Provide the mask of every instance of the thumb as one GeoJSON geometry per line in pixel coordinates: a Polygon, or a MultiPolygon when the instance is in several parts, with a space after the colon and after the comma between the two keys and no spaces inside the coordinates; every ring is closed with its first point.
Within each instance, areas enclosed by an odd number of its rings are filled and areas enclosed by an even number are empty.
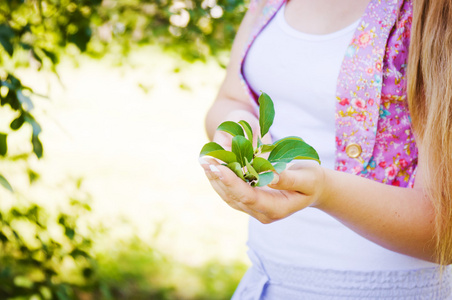
{"type": "Polygon", "coordinates": [[[286,170],[282,172],[279,175],[275,173],[274,178],[274,180],[268,186],[274,189],[283,190],[299,191],[300,187],[303,182],[303,177],[300,171],[302,170],[286,170]]]}
{"type": "Polygon", "coordinates": [[[271,184],[270,187],[275,189],[284,190],[296,191],[303,194],[308,195],[312,195],[317,194],[322,191],[325,187],[325,175],[323,170],[317,162],[313,161],[301,161],[294,164],[284,171],[279,175],[279,179],[276,184],[271,184]]]}

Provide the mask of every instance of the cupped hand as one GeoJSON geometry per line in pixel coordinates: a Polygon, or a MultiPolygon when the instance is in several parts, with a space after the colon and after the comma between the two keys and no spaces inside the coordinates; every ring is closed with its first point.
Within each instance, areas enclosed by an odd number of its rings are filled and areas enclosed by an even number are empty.
{"type": "Polygon", "coordinates": [[[319,166],[317,162],[309,161],[299,161],[293,164],[286,170],[282,172],[279,176],[275,174],[275,179],[273,183],[266,187],[252,187],[248,184],[239,178],[230,170],[226,167],[218,164],[215,160],[206,158],[200,162],[212,186],[218,194],[227,204],[233,208],[246,213],[263,223],[266,224],[285,218],[298,211],[310,206],[315,206],[324,196],[326,189],[326,182],[323,168],[319,166]]]}

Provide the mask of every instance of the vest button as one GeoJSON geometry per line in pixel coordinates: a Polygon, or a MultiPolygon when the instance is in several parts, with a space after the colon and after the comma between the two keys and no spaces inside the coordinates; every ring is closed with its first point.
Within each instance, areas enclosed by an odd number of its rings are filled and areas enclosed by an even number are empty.
{"type": "Polygon", "coordinates": [[[346,154],[351,158],[355,158],[359,157],[362,152],[362,149],[360,145],[355,143],[350,143],[346,148],[346,154]]]}

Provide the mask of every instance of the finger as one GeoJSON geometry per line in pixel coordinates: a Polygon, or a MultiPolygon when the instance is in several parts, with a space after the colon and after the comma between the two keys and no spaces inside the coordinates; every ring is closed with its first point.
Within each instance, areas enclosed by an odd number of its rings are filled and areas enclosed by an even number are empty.
{"type": "Polygon", "coordinates": [[[203,166],[205,170],[206,177],[208,178],[211,185],[217,194],[229,205],[233,208],[239,210],[240,210],[236,204],[236,202],[231,200],[228,196],[227,193],[227,189],[222,182],[222,179],[223,175],[216,165],[210,164],[212,165],[203,165],[203,166]]]}
{"type": "MultiPolygon", "coordinates": [[[[207,173],[211,180],[211,182],[217,192],[222,198],[226,202],[231,206],[245,212],[254,217],[260,219],[265,219],[263,213],[258,210],[259,206],[256,206],[258,196],[257,193],[262,192],[256,188],[251,187],[250,185],[239,178],[230,170],[226,167],[219,165],[211,167],[213,171],[207,173]]],[[[264,192],[260,197],[266,197],[264,192]]]]}
{"type": "Polygon", "coordinates": [[[210,165],[208,160],[204,157],[199,157],[198,160],[201,167],[206,171],[209,169],[209,165],[210,165]]]}
{"type": "Polygon", "coordinates": [[[223,176],[221,176],[221,183],[224,188],[225,192],[227,193],[227,197],[233,201],[242,203],[246,205],[253,204],[256,200],[256,190],[247,183],[241,179],[233,172],[228,168],[224,166],[216,166],[220,169],[223,176]]]}
{"type": "Polygon", "coordinates": [[[220,145],[226,150],[230,151],[231,150],[232,140],[232,136],[229,134],[223,131],[216,131],[213,138],[213,142],[215,142],[220,145]]]}
{"type": "Polygon", "coordinates": [[[246,193],[251,187],[246,183],[242,180],[236,176],[236,174],[226,167],[218,164],[210,164],[206,170],[206,175],[212,184],[215,183],[216,190],[225,200],[230,201],[240,202],[240,200],[243,196],[242,194],[246,193]],[[231,190],[231,186],[240,186],[240,188],[235,190],[231,190]]]}
{"type": "Polygon", "coordinates": [[[316,167],[320,166],[318,162],[314,160],[305,159],[303,160],[294,160],[287,164],[286,169],[292,170],[296,170],[308,168],[316,167]]]}
{"type": "Polygon", "coordinates": [[[226,195],[224,188],[225,187],[220,184],[222,183],[215,180],[211,180],[210,183],[212,187],[222,199],[227,204],[234,209],[241,211],[245,211],[239,206],[238,206],[236,202],[234,201],[229,200],[226,195]]]}
{"type": "Polygon", "coordinates": [[[279,174],[278,181],[268,185],[272,188],[280,190],[287,190],[296,191],[303,194],[307,195],[311,195],[316,194],[319,190],[323,188],[323,184],[324,177],[322,168],[316,162],[310,161],[301,161],[293,164],[287,169],[279,174]]]}
{"type": "Polygon", "coordinates": [[[234,173],[230,172],[229,169],[225,168],[221,171],[215,166],[211,167],[211,171],[206,172],[210,180],[211,185],[217,193],[228,205],[237,210],[244,212],[262,222],[263,223],[270,223],[272,220],[267,217],[263,214],[259,212],[254,210],[250,206],[247,201],[243,201],[246,197],[243,191],[254,192],[254,189],[240,179],[237,178],[234,173]],[[236,192],[232,191],[230,187],[238,184],[242,185],[242,188],[237,190],[236,192]],[[224,176],[222,172],[223,171],[227,172],[224,176]]]}
{"type": "Polygon", "coordinates": [[[204,156],[198,158],[199,163],[204,170],[207,171],[211,171],[211,167],[209,166],[213,165],[215,166],[220,165],[220,162],[216,159],[212,157],[208,156],[204,156]]]}
{"type": "Polygon", "coordinates": [[[303,192],[309,180],[303,169],[293,170],[289,169],[284,171],[279,174],[277,182],[275,183],[276,179],[268,186],[274,189],[283,190],[287,190],[294,191],[303,192]]]}
{"type": "Polygon", "coordinates": [[[217,172],[207,172],[212,176],[212,180],[216,181],[217,185],[221,190],[222,197],[229,203],[234,202],[244,211],[245,211],[253,216],[264,215],[271,209],[271,205],[279,203],[276,198],[279,196],[280,192],[267,187],[252,187],[239,178],[227,167],[220,165],[210,166],[217,172]]]}

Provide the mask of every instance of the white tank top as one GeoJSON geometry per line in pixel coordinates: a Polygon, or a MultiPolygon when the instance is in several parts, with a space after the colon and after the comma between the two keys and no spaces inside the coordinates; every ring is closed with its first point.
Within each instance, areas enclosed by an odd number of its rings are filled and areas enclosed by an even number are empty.
{"type": "MultiPolygon", "coordinates": [[[[344,55],[360,20],[339,31],[325,35],[313,35],[300,32],[291,27],[285,20],[284,14],[285,4],[254,41],[245,59],[244,66],[244,75],[248,83],[256,94],[261,90],[270,95],[275,103],[275,120],[270,132],[274,140],[293,135],[301,137],[318,151],[323,167],[333,169],[335,158],[335,100],[337,80],[344,55]]],[[[314,208],[307,208],[285,219],[265,225],[250,217],[248,246],[261,256],[274,261],[307,268],[316,268],[342,270],[405,270],[436,266],[435,264],[390,251],[358,235],[327,214],[314,208]]]]}

